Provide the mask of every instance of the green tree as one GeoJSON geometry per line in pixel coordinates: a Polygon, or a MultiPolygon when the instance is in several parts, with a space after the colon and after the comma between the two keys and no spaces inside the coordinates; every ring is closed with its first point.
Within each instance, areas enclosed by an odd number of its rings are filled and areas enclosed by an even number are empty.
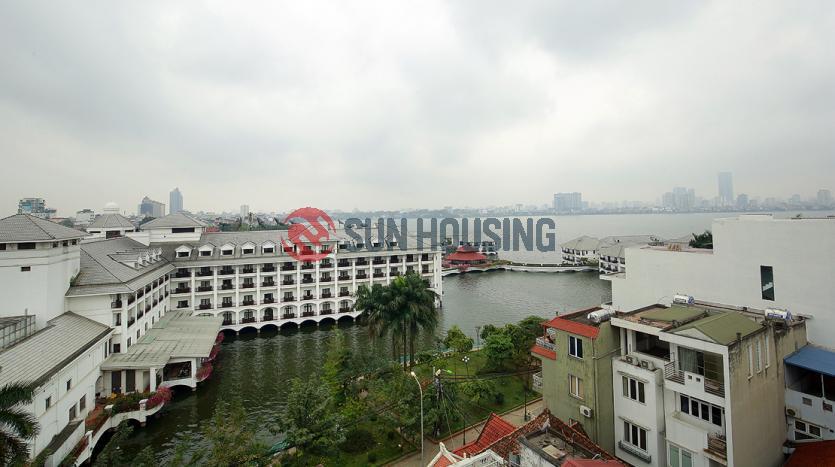
{"type": "Polygon", "coordinates": [[[489,401],[494,397],[495,387],[491,380],[475,379],[460,384],[460,390],[470,401],[477,405],[481,405],[489,401]]]}
{"type": "Polygon", "coordinates": [[[94,463],[94,467],[105,467],[120,466],[129,464],[125,459],[121,447],[131,436],[133,429],[127,422],[122,422],[116,429],[114,434],[96,458],[94,463]]]}
{"type": "Polygon", "coordinates": [[[446,347],[451,349],[460,354],[468,352],[473,348],[473,339],[467,336],[457,325],[453,325],[447,332],[446,336],[443,342],[446,347]]]}
{"type": "Polygon", "coordinates": [[[514,358],[514,353],[515,349],[512,337],[508,328],[502,328],[490,334],[486,339],[483,350],[486,360],[485,369],[491,371],[503,369],[510,366],[514,358]]]}
{"type": "Polygon", "coordinates": [[[210,446],[210,457],[203,460],[203,465],[216,466],[242,465],[256,462],[266,451],[266,446],[257,441],[255,427],[251,424],[241,401],[233,398],[232,402],[221,401],[216,406],[211,421],[203,428],[203,433],[210,446]]]}
{"type": "Polygon", "coordinates": [[[392,340],[391,347],[393,360],[397,360],[397,335],[394,328],[394,314],[390,308],[389,290],[380,284],[375,284],[371,287],[362,284],[357,291],[355,303],[355,308],[364,312],[365,319],[368,326],[369,334],[374,338],[381,338],[387,334],[390,334],[392,340]]]}
{"type": "Polygon", "coordinates": [[[438,313],[435,305],[436,293],[428,288],[427,282],[416,273],[410,272],[403,276],[396,278],[392,285],[396,295],[402,298],[400,315],[402,316],[404,332],[409,334],[409,368],[415,364],[415,338],[420,331],[429,332],[434,332],[439,320],[438,313]]]}
{"type": "Polygon", "coordinates": [[[340,405],[347,397],[347,389],[352,378],[359,375],[352,375],[352,356],[350,351],[345,344],[344,334],[338,329],[334,329],[330,337],[328,348],[323,366],[323,373],[322,380],[328,386],[330,393],[335,405],[340,405]]]}
{"type": "Polygon", "coordinates": [[[37,419],[22,407],[32,403],[34,396],[34,389],[30,384],[14,383],[0,387],[0,464],[5,465],[22,463],[28,459],[30,453],[27,441],[33,438],[39,431],[37,419]]]}
{"type": "Polygon", "coordinates": [[[535,343],[535,338],[543,336],[543,327],[542,325],[547,319],[537,316],[528,316],[519,322],[518,326],[522,331],[526,346],[526,349],[530,349],[535,343]]]}
{"type": "Polygon", "coordinates": [[[689,246],[693,248],[709,249],[713,249],[713,244],[712,231],[706,230],[701,234],[697,234],[693,233],[693,239],[689,241],[689,246]]]}
{"type": "Polygon", "coordinates": [[[497,331],[498,329],[495,325],[489,324],[485,325],[484,325],[482,329],[479,337],[483,340],[486,340],[489,335],[497,331]]]}
{"type": "Polygon", "coordinates": [[[276,431],[285,434],[287,443],[300,450],[321,453],[329,452],[336,446],[341,443],[344,437],[340,414],[334,410],[329,392],[316,375],[305,380],[294,378],[291,382],[286,405],[278,420],[276,431]]]}

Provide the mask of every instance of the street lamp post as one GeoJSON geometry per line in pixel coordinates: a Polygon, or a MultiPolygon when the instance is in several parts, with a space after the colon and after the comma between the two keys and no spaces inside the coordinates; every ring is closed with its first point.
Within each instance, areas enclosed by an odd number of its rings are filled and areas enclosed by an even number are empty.
{"type": "Polygon", "coordinates": [[[412,371],[411,375],[415,380],[418,386],[420,395],[420,423],[421,453],[421,465],[424,465],[424,435],[423,398],[423,394],[422,387],[418,378],[414,371],[412,371]]]}

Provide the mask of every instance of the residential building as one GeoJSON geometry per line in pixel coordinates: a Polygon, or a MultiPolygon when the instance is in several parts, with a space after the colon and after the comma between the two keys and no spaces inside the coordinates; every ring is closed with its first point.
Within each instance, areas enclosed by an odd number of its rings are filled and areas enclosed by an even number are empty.
{"type": "Polygon", "coordinates": [[[835,350],[835,335],[828,330],[835,329],[835,288],[831,287],[831,278],[835,276],[835,262],[830,260],[835,247],[835,218],[774,219],[771,215],[742,215],[733,218],[717,219],[712,223],[713,249],[694,249],[684,244],[668,245],[650,245],[626,249],[627,271],[610,276],[612,286],[613,308],[620,311],[637,309],[649,303],[671,303],[674,296],[684,291],[705,302],[740,304],[758,309],[777,308],[811,319],[813,324],[808,330],[810,342],[835,350]]]}
{"type": "Polygon", "coordinates": [[[610,452],[614,452],[613,403],[611,378],[612,370],[611,356],[619,351],[619,334],[613,331],[607,317],[611,312],[597,307],[557,316],[544,324],[544,335],[538,338],[530,352],[541,361],[541,373],[534,376],[534,386],[541,390],[546,406],[556,417],[571,422],[576,421],[591,440],[610,452]]]}
{"type": "Polygon", "coordinates": [[[91,223],[95,219],[96,215],[94,211],[90,209],[83,209],[76,212],[75,221],[75,225],[78,226],[85,227],[91,223]]]}
{"type": "Polygon", "coordinates": [[[139,205],[138,210],[138,217],[150,217],[157,218],[165,216],[165,204],[151,199],[147,196],[145,196],[139,205]]]}
{"type": "Polygon", "coordinates": [[[249,205],[244,204],[240,206],[240,214],[242,221],[244,221],[248,219],[250,212],[249,205]]]}
{"type": "Polygon", "coordinates": [[[175,188],[170,192],[169,197],[169,214],[177,213],[183,211],[183,198],[182,194],[179,189],[180,188],[175,188]]]}
{"type": "Polygon", "coordinates": [[[582,194],[578,192],[573,192],[569,193],[555,193],[553,199],[553,208],[555,212],[560,213],[578,212],[583,210],[582,194]]]}
{"type": "Polygon", "coordinates": [[[55,216],[57,211],[54,209],[46,207],[44,198],[23,198],[19,200],[18,210],[18,214],[27,214],[44,219],[49,219],[55,216]]]}
{"type": "Polygon", "coordinates": [[[718,182],[719,201],[721,206],[733,206],[735,203],[732,176],[732,172],[719,172],[717,176],[718,182]]]}
{"type": "Polygon", "coordinates": [[[835,441],[835,414],[832,409],[835,404],[835,351],[811,344],[802,348],[785,358],[785,377],[786,381],[785,402],[789,441],[800,443],[823,440],[835,441]]]}
{"type": "Polygon", "coordinates": [[[660,244],[664,241],[657,237],[652,235],[634,235],[632,236],[612,236],[601,239],[596,249],[598,258],[598,269],[602,279],[609,274],[621,273],[626,270],[625,249],[629,247],[651,244],[660,244]]]}
{"type": "Polygon", "coordinates": [[[710,467],[719,466],[778,466],[782,464],[785,435],[784,373],[783,358],[806,344],[806,321],[802,318],[776,319],[762,310],[696,302],[684,302],[670,306],[654,305],[612,316],[611,325],[621,334],[619,355],[613,356],[614,418],[617,456],[633,465],[710,467]]]}

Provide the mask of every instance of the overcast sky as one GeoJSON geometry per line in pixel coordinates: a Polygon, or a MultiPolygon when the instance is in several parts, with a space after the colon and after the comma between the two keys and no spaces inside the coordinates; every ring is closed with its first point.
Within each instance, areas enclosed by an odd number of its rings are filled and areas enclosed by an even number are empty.
{"type": "Polygon", "coordinates": [[[0,1],[0,153],[3,176],[0,185],[0,215],[14,212],[19,197],[41,196],[63,216],[114,201],[132,213],[144,194],[168,204],[168,192],[178,185],[190,210],[235,209],[245,202],[255,210],[288,210],[305,205],[346,209],[367,209],[548,203],[555,191],[582,191],[586,200],[654,200],[674,186],[694,187],[698,195],[711,198],[717,194],[716,171],[733,171],[736,192],[762,196],[814,195],[818,188],[835,189],[835,4],[831,1],[672,2],[384,1],[191,2],[151,1],[0,1]]]}

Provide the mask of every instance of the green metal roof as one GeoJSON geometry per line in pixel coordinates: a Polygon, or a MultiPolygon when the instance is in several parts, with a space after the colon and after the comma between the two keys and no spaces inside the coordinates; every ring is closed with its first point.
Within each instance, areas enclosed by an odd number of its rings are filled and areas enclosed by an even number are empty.
{"type": "Polygon", "coordinates": [[[656,321],[662,321],[666,322],[679,321],[679,322],[694,318],[705,313],[704,309],[693,307],[688,307],[677,305],[673,305],[668,308],[658,308],[646,311],[640,314],[640,318],[656,321]]]}
{"type": "Polygon", "coordinates": [[[763,327],[755,321],[739,313],[731,312],[719,313],[691,322],[676,329],[672,333],[679,334],[689,334],[683,331],[691,329],[696,329],[716,343],[724,345],[728,345],[736,339],[738,332],[742,337],[757,331],[763,327]]]}

